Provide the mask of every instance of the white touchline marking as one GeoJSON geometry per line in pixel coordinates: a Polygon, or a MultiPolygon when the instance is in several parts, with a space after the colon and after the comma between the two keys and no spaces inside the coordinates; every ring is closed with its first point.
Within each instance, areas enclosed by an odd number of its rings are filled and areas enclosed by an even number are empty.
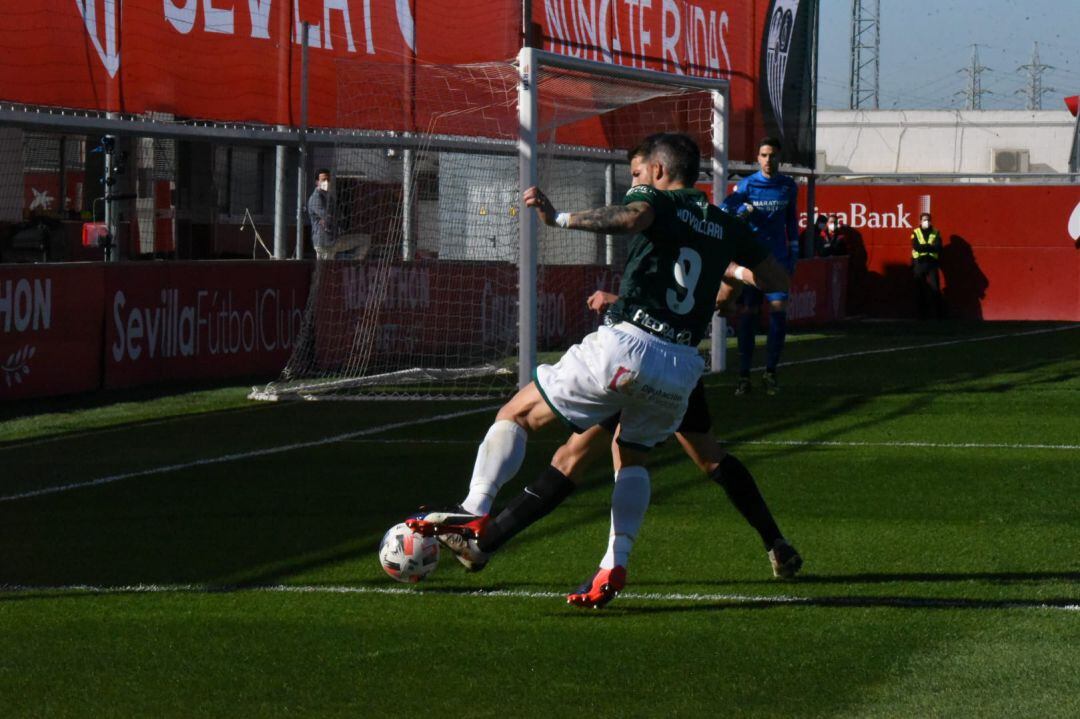
{"type": "MultiPolygon", "coordinates": [[[[435,588],[429,591],[413,588],[392,586],[288,585],[221,586],[194,584],[163,585],[153,584],[111,585],[94,585],[76,584],[54,586],[0,585],[0,594],[38,593],[141,594],[191,593],[196,594],[277,593],[320,594],[389,595],[437,598],[442,597],[496,599],[500,598],[523,599],[565,599],[566,593],[534,590],[442,590],[435,588]]],[[[1044,609],[1066,611],[1080,611],[1080,604],[1041,604],[1036,600],[1014,600],[930,598],[862,595],[836,596],[750,595],[709,593],[645,593],[623,592],[619,597],[621,601],[722,603],[764,605],[782,604],[812,606],[864,606],[932,608],[955,608],[1044,609]]]]}
{"type": "MultiPolygon", "coordinates": [[[[1080,323],[1071,325],[1019,332],[943,341],[923,344],[859,351],[793,361],[784,361],[781,366],[788,366],[815,363],[869,355],[939,347],[1042,334],[1080,329],[1080,323]]],[[[763,366],[752,368],[756,371],[766,369],[763,366]]]]}
{"type": "Polygon", "coordinates": [[[215,457],[108,476],[92,480],[56,486],[0,497],[0,502],[14,501],[90,487],[99,486],[127,479],[182,470],[202,466],[258,457],[335,443],[367,435],[475,414],[497,410],[498,406],[490,406],[383,425],[315,440],[215,457]]]}
{"type": "MultiPolygon", "coordinates": [[[[717,438],[718,443],[728,445],[799,446],[816,447],[874,447],[964,449],[996,449],[1025,450],[1029,449],[1052,450],[1080,450],[1080,445],[1064,444],[980,443],[967,442],[963,443],[950,443],[919,441],[897,441],[885,442],[822,440],[746,440],[717,438]]],[[[347,440],[353,443],[381,444],[405,444],[454,445],[463,444],[476,445],[476,440],[420,439],[357,439],[347,440]]],[[[529,440],[534,444],[562,445],[565,440],[529,440]]]]}
{"type": "MultiPolygon", "coordinates": [[[[355,438],[390,430],[420,425],[425,423],[496,410],[500,406],[492,406],[381,426],[311,441],[227,455],[109,476],[87,481],[56,486],[0,497],[0,502],[14,501],[79,489],[103,485],[127,479],[181,470],[196,467],[256,457],[350,440],[355,438]]],[[[785,363],[790,365],[829,361],[872,354],[880,354],[984,341],[1078,329],[1080,324],[972,338],[847,353],[785,363]]],[[[1070,445],[1052,446],[1047,449],[1074,449],[1070,445]]],[[[914,446],[935,446],[931,445],[909,445],[914,446]]]]}

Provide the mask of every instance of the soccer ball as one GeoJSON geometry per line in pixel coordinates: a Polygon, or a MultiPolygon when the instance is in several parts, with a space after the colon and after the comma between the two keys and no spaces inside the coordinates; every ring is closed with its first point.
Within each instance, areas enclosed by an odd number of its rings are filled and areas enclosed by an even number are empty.
{"type": "Polygon", "coordinates": [[[405,583],[416,583],[430,574],[435,570],[439,557],[439,544],[436,537],[426,537],[414,532],[405,523],[399,523],[389,529],[382,538],[379,548],[379,561],[384,571],[395,580],[405,583]]]}

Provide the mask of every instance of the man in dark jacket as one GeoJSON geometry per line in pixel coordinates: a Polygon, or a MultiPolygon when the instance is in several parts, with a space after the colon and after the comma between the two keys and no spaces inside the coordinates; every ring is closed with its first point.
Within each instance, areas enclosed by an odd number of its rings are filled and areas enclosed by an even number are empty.
{"type": "Polygon", "coordinates": [[[330,171],[326,169],[319,169],[317,173],[316,185],[307,202],[307,208],[312,230],[311,237],[316,256],[320,260],[333,258],[333,251],[334,237],[331,205],[329,191],[330,171]]]}

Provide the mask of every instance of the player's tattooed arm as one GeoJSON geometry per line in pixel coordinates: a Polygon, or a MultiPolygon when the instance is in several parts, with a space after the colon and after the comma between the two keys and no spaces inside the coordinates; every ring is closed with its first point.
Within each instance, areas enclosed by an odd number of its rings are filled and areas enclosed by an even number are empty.
{"type": "Polygon", "coordinates": [[[607,234],[628,234],[642,232],[651,225],[654,215],[652,206],[645,202],[632,202],[625,205],[613,205],[574,213],[558,212],[549,199],[538,187],[533,186],[525,190],[523,197],[525,205],[535,209],[540,219],[547,225],[607,234]]]}
{"type": "Polygon", "coordinates": [[[652,224],[654,213],[651,205],[644,202],[635,202],[625,205],[613,205],[572,213],[569,217],[567,227],[601,234],[629,234],[641,232],[652,224]]]}

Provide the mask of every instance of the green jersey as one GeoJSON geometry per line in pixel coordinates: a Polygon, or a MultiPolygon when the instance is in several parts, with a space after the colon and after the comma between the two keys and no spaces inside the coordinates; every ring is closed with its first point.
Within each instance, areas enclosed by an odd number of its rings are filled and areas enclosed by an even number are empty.
{"type": "Polygon", "coordinates": [[[668,339],[697,344],[705,334],[715,308],[715,299],[728,264],[732,261],[751,268],[767,258],[769,250],[755,239],[753,231],[747,224],[711,205],[703,192],[692,188],[662,191],[647,185],[637,185],[626,193],[622,203],[645,202],[651,205],[655,216],[651,226],[632,240],[617,302],[611,306],[611,319],[632,321],[652,329],[666,325],[668,339]]]}

